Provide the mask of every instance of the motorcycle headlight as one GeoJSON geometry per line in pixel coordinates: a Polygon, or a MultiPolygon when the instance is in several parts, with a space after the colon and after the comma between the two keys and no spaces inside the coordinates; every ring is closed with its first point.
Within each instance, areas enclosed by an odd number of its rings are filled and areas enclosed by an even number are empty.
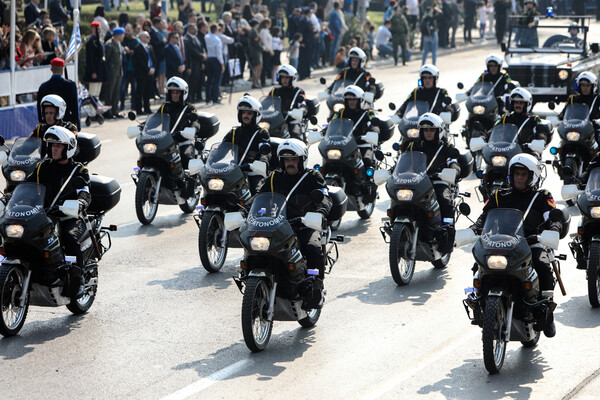
{"type": "Polygon", "coordinates": [[[250,242],[251,249],[255,251],[267,251],[270,245],[270,240],[269,238],[261,237],[253,237],[250,242]]]}
{"type": "Polygon", "coordinates": [[[342,103],[338,103],[334,105],[333,110],[335,112],[339,112],[344,106],[344,104],[342,103]]]}
{"type": "Polygon", "coordinates": [[[488,257],[488,266],[490,269],[494,269],[498,270],[505,269],[507,266],[507,260],[505,256],[500,256],[494,255],[496,256],[492,256],[488,257]]]}
{"type": "Polygon", "coordinates": [[[419,129],[415,128],[410,128],[412,129],[408,129],[407,134],[408,137],[412,139],[418,138],[419,136],[419,129]]]}
{"type": "Polygon", "coordinates": [[[506,165],[506,157],[502,156],[494,156],[492,159],[492,165],[498,167],[502,167],[506,165]]]}
{"type": "Polygon", "coordinates": [[[600,218],[600,206],[596,206],[591,208],[590,213],[591,217],[597,219],[595,218],[600,218]]]}
{"type": "Polygon", "coordinates": [[[399,201],[411,201],[413,197],[413,191],[408,189],[401,189],[397,191],[396,196],[399,201]]]}
{"type": "Polygon", "coordinates": [[[333,150],[328,150],[327,154],[327,158],[330,159],[335,160],[339,160],[341,157],[341,151],[338,149],[331,149],[333,150]]]}
{"type": "Polygon", "coordinates": [[[208,182],[208,189],[214,191],[219,191],[223,189],[224,185],[224,183],[222,179],[210,179],[208,182]]]}
{"type": "Polygon", "coordinates": [[[25,171],[19,170],[15,170],[10,173],[10,180],[16,182],[20,182],[25,180],[26,176],[26,175],[25,171]]]}
{"type": "Polygon", "coordinates": [[[259,127],[264,128],[262,129],[269,130],[270,128],[270,123],[268,122],[262,121],[264,122],[259,122],[259,127]]]}
{"type": "Polygon", "coordinates": [[[152,154],[156,153],[157,148],[156,144],[152,143],[147,143],[143,145],[143,152],[148,154],[152,154]]]}
{"type": "Polygon", "coordinates": [[[570,131],[572,132],[568,132],[566,136],[569,141],[578,141],[580,138],[580,133],[575,131],[570,131]]]}
{"type": "Polygon", "coordinates": [[[485,107],[481,105],[476,105],[478,106],[474,106],[473,110],[474,114],[484,114],[485,110],[485,107]]]}
{"type": "Polygon", "coordinates": [[[567,70],[559,70],[558,73],[558,77],[559,79],[564,81],[565,80],[569,77],[569,71],[567,70]]]}
{"type": "Polygon", "coordinates": [[[7,237],[14,238],[18,239],[21,238],[24,232],[24,227],[21,225],[8,225],[6,228],[6,233],[7,237]]]}

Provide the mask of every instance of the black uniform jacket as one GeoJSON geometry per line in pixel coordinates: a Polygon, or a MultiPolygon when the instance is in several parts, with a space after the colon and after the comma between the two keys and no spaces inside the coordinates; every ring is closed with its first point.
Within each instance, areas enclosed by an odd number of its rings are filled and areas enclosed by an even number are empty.
{"type": "Polygon", "coordinates": [[[372,76],[369,72],[362,68],[354,69],[350,67],[346,67],[337,75],[333,83],[328,87],[327,92],[331,93],[336,80],[350,80],[354,82],[353,84],[359,87],[365,91],[372,91],[371,86],[369,81],[372,76]]]}
{"type": "Polygon", "coordinates": [[[187,127],[195,127],[197,131],[200,126],[197,120],[192,122],[190,118],[192,114],[198,114],[193,104],[180,102],[176,103],[170,102],[166,102],[157,110],[157,114],[169,114],[170,118],[170,129],[173,133],[173,136],[176,141],[181,142],[189,140],[180,135],[182,130],[187,127]],[[186,107],[183,115],[180,119],[179,118],[182,112],[185,106],[186,107]],[[179,122],[174,130],[173,129],[178,120],[179,122]]]}
{"type": "Polygon", "coordinates": [[[239,161],[239,165],[250,163],[256,160],[262,161],[268,164],[270,159],[270,153],[265,155],[260,153],[259,149],[262,144],[269,144],[270,138],[268,131],[256,125],[248,126],[247,124],[231,129],[224,137],[223,142],[231,142],[238,145],[239,157],[242,157],[249,145],[250,145],[245,157],[239,161]],[[250,144],[250,141],[257,130],[258,132],[250,144]]]}
{"type": "Polygon", "coordinates": [[[69,181],[55,205],[61,205],[64,200],[80,200],[86,205],[91,204],[91,197],[89,189],[90,180],[87,168],[82,165],[71,160],[64,165],[50,159],[45,159],[37,165],[33,172],[27,179],[27,181],[41,184],[46,187],[45,202],[44,206],[48,208],[75,167],[77,169],[69,181]],[[75,185],[76,180],[82,183],[79,185],[75,185]],[[84,186],[79,189],[76,186],[84,186]]]}
{"type": "Polygon", "coordinates": [[[419,100],[428,102],[430,106],[430,111],[438,115],[442,112],[447,111],[452,111],[449,107],[453,102],[446,89],[434,87],[432,88],[416,87],[410,94],[400,108],[397,113],[401,117],[403,117],[409,103],[419,100]]]}

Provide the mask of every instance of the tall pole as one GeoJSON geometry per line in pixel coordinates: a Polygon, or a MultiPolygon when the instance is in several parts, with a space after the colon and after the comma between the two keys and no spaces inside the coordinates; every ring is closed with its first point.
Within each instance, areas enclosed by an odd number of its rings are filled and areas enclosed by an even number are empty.
{"type": "Polygon", "coordinates": [[[16,78],[15,71],[16,67],[15,58],[15,41],[16,19],[16,0],[11,0],[11,3],[9,11],[11,16],[10,19],[10,58],[11,80],[9,101],[9,105],[15,106],[16,102],[16,78]]]}
{"type": "Polygon", "coordinates": [[[357,5],[357,10],[356,14],[358,17],[361,23],[364,23],[366,20],[366,0],[358,0],[357,5]]]}
{"type": "MultiPolygon", "coordinates": [[[[74,28],[72,34],[77,34],[75,27],[79,25],[79,18],[80,14],[79,7],[79,0],[73,0],[73,16],[74,28]]],[[[77,41],[76,43],[76,48],[74,56],[74,69],[73,80],[77,86],[79,86],[78,79],[78,54],[79,52],[77,46],[77,41]]],[[[78,30],[81,32],[81,29],[78,30]]]]}

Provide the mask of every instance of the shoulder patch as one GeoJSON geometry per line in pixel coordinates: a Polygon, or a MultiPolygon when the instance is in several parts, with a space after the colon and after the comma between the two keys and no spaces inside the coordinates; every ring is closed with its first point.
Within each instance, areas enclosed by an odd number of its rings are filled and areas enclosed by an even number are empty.
{"type": "Polygon", "coordinates": [[[556,204],[553,198],[548,198],[547,201],[547,203],[550,207],[555,208],[556,208],[556,204]]]}

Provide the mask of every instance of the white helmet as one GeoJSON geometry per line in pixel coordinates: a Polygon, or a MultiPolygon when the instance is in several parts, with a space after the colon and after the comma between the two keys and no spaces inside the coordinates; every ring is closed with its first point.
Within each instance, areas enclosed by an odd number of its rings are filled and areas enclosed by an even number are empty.
{"type": "Polygon", "coordinates": [[[44,97],[41,101],[40,105],[43,116],[44,107],[50,105],[48,106],[53,106],[57,108],[55,120],[62,120],[64,116],[66,109],[66,104],[64,100],[59,95],[51,94],[53,95],[48,95],[44,97]]]}
{"type": "Polygon", "coordinates": [[[432,127],[437,129],[435,141],[438,141],[442,138],[447,139],[448,135],[445,125],[441,117],[433,113],[429,112],[422,114],[418,121],[419,134],[420,140],[424,140],[424,136],[422,132],[422,128],[430,128],[432,127]]]}
{"type": "Polygon", "coordinates": [[[503,63],[503,58],[499,55],[495,53],[491,53],[486,59],[486,66],[493,62],[497,64],[498,64],[499,67],[501,67],[503,63]]]}
{"type": "Polygon", "coordinates": [[[527,103],[526,108],[526,112],[530,112],[532,107],[532,96],[530,92],[523,88],[519,87],[516,87],[518,88],[513,89],[510,94],[511,107],[512,109],[512,103],[515,101],[521,101],[527,103]]]}
{"type": "Polygon", "coordinates": [[[525,6],[527,3],[534,3],[532,4],[537,5],[536,0],[525,0],[524,2],[525,6]]]}
{"type": "Polygon", "coordinates": [[[580,73],[576,79],[576,84],[579,85],[582,80],[586,80],[590,83],[592,84],[592,88],[591,93],[594,93],[597,83],[597,79],[596,75],[589,71],[585,71],[581,73],[580,73]]]}
{"type": "Polygon", "coordinates": [[[358,108],[362,108],[364,95],[364,91],[358,86],[354,85],[349,85],[344,88],[343,94],[344,104],[346,108],[348,106],[346,100],[353,99],[358,99],[359,101],[358,108]]]}
{"type": "Polygon", "coordinates": [[[285,141],[278,146],[277,155],[279,159],[289,157],[298,157],[302,158],[302,163],[303,169],[305,169],[308,157],[308,148],[305,143],[298,139],[294,139],[292,138],[285,141]]]}
{"type": "Polygon", "coordinates": [[[513,168],[525,168],[531,172],[530,176],[527,182],[527,187],[534,187],[538,184],[541,173],[541,167],[539,162],[536,157],[532,155],[524,153],[520,153],[513,157],[509,163],[508,176],[509,184],[513,187],[513,168]]]}
{"type": "Polygon", "coordinates": [[[367,56],[363,50],[357,47],[352,47],[348,53],[348,65],[350,65],[350,62],[351,58],[358,58],[360,59],[359,68],[363,68],[367,60],[367,56]]]}
{"type": "MultiPolygon", "coordinates": [[[[51,126],[46,132],[44,136],[44,141],[48,143],[56,143],[65,145],[65,149],[63,152],[63,159],[68,159],[73,157],[77,149],[77,140],[74,133],[67,129],[63,127],[59,126],[51,126]]],[[[47,150],[49,158],[51,156],[51,148],[52,147],[48,146],[47,150]]]]}
{"type": "Polygon", "coordinates": [[[281,75],[286,76],[286,75],[291,77],[290,85],[293,85],[297,78],[297,70],[293,66],[288,64],[289,65],[282,65],[278,68],[277,73],[277,80],[281,85],[281,81],[280,79],[281,75]]]}
{"type": "Polygon", "coordinates": [[[259,124],[262,114],[262,107],[261,103],[251,96],[247,94],[243,95],[238,101],[237,105],[238,115],[238,122],[242,123],[241,111],[251,111],[255,113],[255,117],[253,123],[254,124],[259,124]]]}
{"type": "Polygon", "coordinates": [[[439,77],[439,70],[435,65],[431,64],[424,64],[419,70],[419,76],[422,77],[425,75],[432,76],[434,77],[434,84],[437,84],[437,81],[439,77]]]}
{"type": "Polygon", "coordinates": [[[176,90],[182,91],[183,93],[182,98],[182,102],[186,100],[188,95],[189,87],[186,81],[181,78],[177,77],[171,77],[167,82],[167,91],[176,90]]]}

